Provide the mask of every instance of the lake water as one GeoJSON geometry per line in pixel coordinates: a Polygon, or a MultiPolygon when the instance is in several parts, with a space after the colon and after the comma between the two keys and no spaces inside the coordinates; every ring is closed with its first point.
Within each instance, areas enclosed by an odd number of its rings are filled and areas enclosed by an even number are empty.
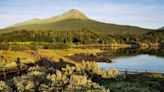
{"type": "Polygon", "coordinates": [[[154,72],[163,72],[164,74],[164,59],[163,54],[164,56],[164,51],[163,49],[145,50],[135,50],[137,51],[130,49],[126,49],[128,50],[124,50],[116,52],[114,55],[109,57],[112,61],[114,63],[98,63],[99,66],[104,69],[115,68],[131,69],[142,70],[146,70],[154,72]]]}

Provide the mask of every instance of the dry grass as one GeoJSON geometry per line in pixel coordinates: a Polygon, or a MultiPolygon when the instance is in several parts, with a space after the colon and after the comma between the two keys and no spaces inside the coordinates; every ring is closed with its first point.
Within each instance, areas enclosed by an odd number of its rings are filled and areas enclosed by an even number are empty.
{"type": "Polygon", "coordinates": [[[59,62],[59,59],[62,59],[66,62],[75,64],[76,62],[73,61],[57,53],[53,50],[44,49],[40,49],[39,48],[38,53],[44,57],[46,57],[54,61],[55,62],[59,62]]]}
{"type": "Polygon", "coordinates": [[[0,65],[3,65],[2,66],[0,66],[1,67],[3,67],[4,64],[5,65],[9,66],[8,65],[10,66],[10,63],[12,63],[18,59],[16,58],[20,58],[20,62],[23,63],[29,63],[37,61],[37,60],[38,59],[33,56],[27,53],[16,51],[0,51],[0,65]]]}
{"type": "Polygon", "coordinates": [[[97,53],[102,51],[99,49],[75,49],[71,48],[69,49],[58,49],[54,50],[54,52],[60,55],[65,56],[76,54],[84,53],[87,54],[92,54],[97,53]]]}
{"type": "MultiPolygon", "coordinates": [[[[53,50],[43,49],[39,49],[38,52],[42,57],[48,57],[46,58],[50,59],[55,62],[59,62],[59,59],[63,59],[66,62],[74,64],[76,64],[78,63],[65,57],[66,56],[70,55],[83,53],[88,54],[92,54],[97,53],[102,51],[98,49],[74,49],[70,48],[72,49],[59,49],[53,50]]],[[[15,66],[14,64],[13,66],[13,62],[14,62],[18,59],[16,58],[20,58],[21,63],[33,63],[38,60],[37,59],[37,58],[30,54],[22,51],[23,52],[19,51],[0,51],[0,67],[7,66],[11,67],[10,66],[16,67],[15,66]]]]}

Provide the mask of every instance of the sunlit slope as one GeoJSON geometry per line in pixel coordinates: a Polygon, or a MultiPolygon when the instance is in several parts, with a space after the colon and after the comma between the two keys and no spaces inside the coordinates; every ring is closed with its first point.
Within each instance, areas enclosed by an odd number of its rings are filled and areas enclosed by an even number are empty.
{"type": "Polygon", "coordinates": [[[51,17],[46,19],[39,19],[37,18],[29,20],[24,22],[18,23],[12,26],[12,27],[24,25],[28,25],[41,24],[53,23],[56,22],[69,19],[74,19],[87,20],[88,18],[86,15],[79,11],[75,9],[71,9],[71,10],[60,15],[51,17]]]}
{"type": "Polygon", "coordinates": [[[67,12],[62,14],[63,15],[55,16],[50,18],[44,19],[34,19],[19,23],[18,23],[7,28],[1,30],[1,32],[19,31],[20,30],[36,30],[49,31],[47,30],[56,31],[63,31],[77,30],[86,29],[94,31],[104,32],[108,32],[112,34],[116,34],[114,33],[121,34],[141,34],[147,32],[151,31],[150,30],[133,26],[119,25],[108,23],[99,22],[88,18],[86,15],[79,11],[75,9],[73,9],[67,12]]]}
{"type": "Polygon", "coordinates": [[[43,30],[47,31],[49,30],[56,31],[69,30],[67,31],[71,30],[86,29],[94,31],[104,32],[105,30],[105,32],[116,33],[126,33],[130,34],[141,33],[149,32],[150,30],[137,27],[131,26],[126,26],[113,24],[109,24],[96,21],[92,20],[88,20],[72,19],[69,19],[61,21],[57,22],[44,24],[39,24],[25,25],[12,27],[4,29],[4,31],[10,31],[27,30],[43,30]]]}

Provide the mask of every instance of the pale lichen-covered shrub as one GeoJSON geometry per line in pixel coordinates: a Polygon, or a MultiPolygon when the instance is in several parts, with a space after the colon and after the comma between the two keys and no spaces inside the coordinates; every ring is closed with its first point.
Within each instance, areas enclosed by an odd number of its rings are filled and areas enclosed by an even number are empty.
{"type": "Polygon", "coordinates": [[[62,77],[62,73],[58,70],[55,72],[57,73],[47,77],[49,78],[49,79],[54,82],[57,81],[61,81],[62,77]]]}
{"type": "Polygon", "coordinates": [[[93,82],[85,76],[79,75],[73,75],[75,74],[71,75],[69,82],[68,89],[73,89],[71,88],[78,89],[78,87],[83,88],[92,89],[90,88],[97,89],[101,89],[101,86],[98,84],[93,82]]]}
{"type": "Polygon", "coordinates": [[[73,66],[72,67],[68,65],[67,64],[65,68],[62,68],[62,69],[65,73],[66,75],[70,75],[74,72],[76,68],[73,66]]]}
{"type": "Polygon", "coordinates": [[[9,87],[8,86],[4,81],[0,81],[0,92],[9,92],[9,87]]]}
{"type": "MultiPolygon", "coordinates": [[[[52,74],[51,76],[50,73],[47,77],[47,80],[48,78],[51,82],[52,80],[52,84],[55,85],[58,83],[65,84],[68,82],[68,79],[65,74],[64,76],[61,72],[62,71],[57,70],[56,73],[57,74],[52,74]]],[[[61,84],[61,86],[62,86],[62,85],[61,84]]]]}
{"type": "Polygon", "coordinates": [[[28,80],[22,78],[16,77],[18,78],[14,77],[14,79],[13,77],[14,83],[17,88],[18,92],[25,92],[30,91],[34,91],[34,81],[28,80]]]}
{"type": "Polygon", "coordinates": [[[42,92],[49,92],[50,87],[48,87],[50,86],[44,83],[42,84],[40,84],[39,90],[42,92]]]}
{"type": "Polygon", "coordinates": [[[109,76],[108,77],[106,71],[102,71],[101,74],[102,77],[104,78],[108,78],[109,76]]]}
{"type": "Polygon", "coordinates": [[[101,77],[106,78],[113,78],[118,77],[116,76],[120,73],[115,69],[113,69],[111,70],[106,72],[106,71],[101,70],[99,66],[98,66],[96,62],[92,62],[86,61],[87,62],[83,61],[82,62],[81,64],[77,64],[75,69],[82,72],[88,71],[89,73],[93,73],[99,75],[101,75],[101,77]]]}
{"type": "Polygon", "coordinates": [[[44,72],[38,71],[33,71],[28,74],[36,77],[41,76],[45,73],[44,72]]]}
{"type": "Polygon", "coordinates": [[[85,61],[87,62],[83,61],[80,65],[76,66],[79,67],[83,70],[84,70],[98,74],[101,74],[101,70],[97,64],[95,63],[97,62],[93,62],[85,61]]]}
{"type": "Polygon", "coordinates": [[[33,66],[35,67],[30,67],[28,70],[29,72],[34,71],[45,71],[45,68],[37,66],[33,66]]]}
{"type": "MultiPolygon", "coordinates": [[[[47,85],[49,86],[49,90],[50,92],[53,91],[51,92],[56,91],[60,89],[64,89],[66,87],[64,87],[68,82],[69,79],[68,79],[66,75],[62,74],[62,72],[58,70],[57,69],[56,74],[52,74],[51,76],[50,73],[47,77],[47,79],[51,82],[47,85]]],[[[45,91],[45,88],[44,89],[45,91]]]]}
{"type": "MultiPolygon", "coordinates": [[[[93,74],[102,75],[100,76],[104,78],[108,77],[108,76],[107,72],[101,70],[98,65],[94,62],[83,62],[83,64],[82,65],[70,66],[68,65],[60,70],[59,70],[48,72],[53,69],[51,69],[37,66],[29,68],[27,75],[21,76],[23,77],[14,78],[14,83],[19,91],[19,92],[30,91],[34,91],[35,86],[37,86],[38,90],[42,92],[54,92],[63,90],[67,90],[66,91],[71,89],[71,91],[86,89],[89,91],[91,90],[89,89],[93,89],[98,90],[95,92],[102,92],[102,90],[106,90],[104,87],[99,85],[99,84],[92,82],[91,77],[87,75],[93,74]],[[29,77],[31,78],[29,79],[25,79],[29,77]]],[[[111,74],[115,74],[115,71],[112,71],[111,74]]]]}
{"type": "Polygon", "coordinates": [[[91,87],[94,88],[99,89],[102,87],[96,83],[93,83],[90,79],[89,80],[87,76],[81,75],[72,74],[67,76],[67,74],[66,74],[62,71],[57,70],[56,73],[57,74],[52,74],[51,76],[50,73],[47,77],[47,79],[51,81],[50,86],[50,88],[48,89],[55,90],[58,88],[63,87],[66,89],[70,89],[75,90],[73,89],[84,88],[82,87],[90,89],[91,87]]]}
{"type": "Polygon", "coordinates": [[[70,82],[71,85],[76,86],[88,86],[86,85],[88,81],[86,76],[76,75],[71,75],[70,82]]]}
{"type": "Polygon", "coordinates": [[[16,62],[12,62],[7,64],[6,63],[5,68],[9,69],[13,69],[16,68],[17,65],[16,62]]]}
{"type": "Polygon", "coordinates": [[[114,78],[118,76],[119,72],[117,69],[114,68],[109,71],[107,71],[107,76],[110,78],[114,78]]]}
{"type": "Polygon", "coordinates": [[[43,80],[47,80],[43,77],[45,77],[46,73],[44,72],[42,67],[36,66],[37,67],[32,67],[29,69],[27,74],[21,77],[19,77],[13,78],[15,86],[16,86],[19,92],[29,92],[34,91],[35,86],[36,87],[40,87],[41,84],[39,83],[43,80]]]}
{"type": "Polygon", "coordinates": [[[27,85],[25,86],[25,90],[28,90],[29,91],[33,89],[34,87],[34,82],[32,81],[28,81],[27,85]]]}
{"type": "Polygon", "coordinates": [[[21,78],[15,78],[14,76],[13,81],[14,79],[14,83],[16,86],[18,91],[20,92],[24,92],[25,90],[25,85],[24,85],[27,81],[21,78]]]}
{"type": "Polygon", "coordinates": [[[37,78],[38,79],[39,77],[40,80],[44,79],[42,78],[47,76],[46,71],[47,70],[43,67],[35,66],[36,67],[32,67],[28,69],[27,77],[28,76],[32,76],[33,78],[37,78]]]}

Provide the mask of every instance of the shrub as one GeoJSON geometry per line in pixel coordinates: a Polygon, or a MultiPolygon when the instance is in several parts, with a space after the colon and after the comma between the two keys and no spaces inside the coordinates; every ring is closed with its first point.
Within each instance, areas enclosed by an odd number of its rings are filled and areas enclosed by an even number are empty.
{"type": "Polygon", "coordinates": [[[64,81],[62,82],[67,83],[67,79],[66,75],[64,75],[61,73],[62,72],[58,70],[57,69],[56,74],[48,75],[47,78],[53,82],[58,83],[56,82],[61,82],[64,81]]]}
{"type": "Polygon", "coordinates": [[[73,65],[72,67],[68,65],[67,64],[65,68],[62,68],[62,69],[65,73],[66,75],[70,75],[75,71],[75,67],[73,65]]]}
{"type": "Polygon", "coordinates": [[[28,81],[27,85],[25,86],[25,90],[29,90],[29,91],[34,88],[34,84],[33,81],[28,81]]]}
{"type": "MultiPolygon", "coordinates": [[[[102,73],[101,69],[99,69],[98,65],[94,62],[83,62],[83,65],[74,66],[70,66],[68,65],[60,70],[53,71],[49,68],[41,67],[37,66],[29,68],[27,75],[25,75],[21,77],[14,78],[14,83],[19,91],[19,92],[30,91],[35,91],[34,88],[37,88],[39,89],[37,90],[42,92],[42,91],[46,92],[67,91],[68,90],[73,92],[74,91],[80,91],[84,89],[88,89],[88,91],[92,91],[90,89],[96,90],[96,92],[99,91],[97,92],[104,90],[103,92],[109,92],[109,90],[107,90],[102,86],[101,86],[97,83],[93,82],[88,75],[88,72],[86,71],[90,71],[96,73],[97,69],[100,73],[100,74],[102,73]],[[26,77],[30,77],[30,79],[26,78],[26,77]],[[80,72],[82,73],[77,73],[80,72]],[[25,77],[25,80],[24,78],[25,77]],[[34,80],[31,80],[32,79],[34,80]],[[34,86],[35,84],[35,87],[34,86]]],[[[104,74],[107,74],[105,73],[107,72],[103,71],[104,74]]]]}
{"type": "Polygon", "coordinates": [[[31,67],[27,70],[30,72],[37,71],[45,71],[45,68],[44,67],[40,67],[37,65],[38,66],[31,67]]]}
{"type": "Polygon", "coordinates": [[[37,66],[29,68],[28,73],[28,75],[35,77],[41,77],[45,76],[45,68],[37,66]]]}
{"type": "Polygon", "coordinates": [[[0,91],[3,92],[9,92],[9,88],[7,84],[3,81],[0,81],[0,91]]]}
{"type": "Polygon", "coordinates": [[[40,84],[39,90],[42,92],[49,92],[49,88],[50,89],[49,87],[50,86],[44,83],[42,84],[40,84]]]}
{"type": "Polygon", "coordinates": [[[72,74],[74,75],[71,75],[70,81],[70,85],[75,86],[83,86],[83,87],[87,86],[87,83],[89,80],[88,81],[86,76],[76,75],[72,74]]]}
{"type": "Polygon", "coordinates": [[[9,69],[13,69],[16,68],[17,65],[16,62],[12,62],[7,64],[6,63],[5,68],[9,69]]]}
{"type": "Polygon", "coordinates": [[[45,73],[44,72],[38,71],[33,71],[28,74],[31,75],[35,77],[41,76],[45,73]]]}
{"type": "Polygon", "coordinates": [[[119,71],[114,68],[109,71],[107,71],[107,76],[110,78],[116,78],[118,76],[119,72],[119,71]]]}
{"type": "Polygon", "coordinates": [[[25,88],[26,80],[19,78],[14,78],[16,77],[13,78],[14,84],[17,88],[18,91],[20,92],[24,92],[25,90],[25,88]]]}

